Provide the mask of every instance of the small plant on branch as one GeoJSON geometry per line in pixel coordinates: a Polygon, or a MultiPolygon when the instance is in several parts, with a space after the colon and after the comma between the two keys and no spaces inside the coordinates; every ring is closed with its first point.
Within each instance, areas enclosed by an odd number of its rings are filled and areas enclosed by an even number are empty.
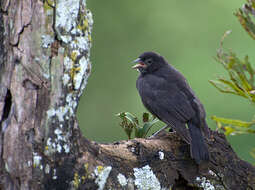
{"type": "Polygon", "coordinates": [[[137,117],[132,114],[128,112],[123,112],[116,114],[121,120],[120,126],[122,127],[126,134],[128,138],[129,139],[133,138],[131,137],[134,130],[134,137],[137,138],[142,138],[146,137],[152,126],[159,121],[158,119],[153,116],[149,116],[151,115],[148,113],[143,113],[142,124],[139,124],[139,121],[137,117]]]}

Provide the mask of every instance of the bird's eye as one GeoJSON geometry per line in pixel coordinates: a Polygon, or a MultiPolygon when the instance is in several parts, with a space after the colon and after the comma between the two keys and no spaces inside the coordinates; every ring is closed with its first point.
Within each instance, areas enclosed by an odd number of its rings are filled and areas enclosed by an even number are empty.
{"type": "Polygon", "coordinates": [[[146,61],[148,62],[146,63],[151,64],[152,62],[152,60],[150,59],[146,61]]]}

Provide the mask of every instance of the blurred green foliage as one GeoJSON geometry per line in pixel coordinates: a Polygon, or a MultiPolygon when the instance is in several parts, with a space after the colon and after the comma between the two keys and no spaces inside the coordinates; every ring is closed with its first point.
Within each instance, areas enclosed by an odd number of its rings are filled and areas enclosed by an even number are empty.
{"type": "MultiPolygon", "coordinates": [[[[236,54],[231,51],[224,52],[223,47],[223,41],[226,36],[230,34],[230,31],[227,31],[222,38],[220,47],[218,51],[216,61],[222,64],[224,68],[227,72],[229,76],[229,80],[221,77],[216,80],[211,80],[210,83],[217,88],[220,92],[233,94],[248,99],[251,103],[255,104],[255,85],[254,81],[255,75],[255,71],[252,66],[249,60],[248,55],[242,60],[239,59],[236,54]]],[[[214,116],[211,118],[217,123],[218,129],[223,130],[226,135],[249,134],[255,134],[255,120],[248,122],[239,120],[214,116]]],[[[235,15],[239,18],[240,23],[250,36],[255,40],[255,25],[251,18],[255,16],[255,0],[247,0],[247,3],[243,5],[243,7],[238,10],[235,15]]],[[[251,154],[254,158],[254,148],[251,152],[251,154]]]]}
{"type": "MultiPolygon", "coordinates": [[[[208,125],[212,128],[216,128],[215,122],[211,121],[210,116],[214,115],[240,119],[248,121],[253,117],[255,107],[245,100],[238,97],[219,93],[208,81],[218,76],[228,76],[213,59],[216,50],[219,44],[219,39],[226,30],[232,29],[231,38],[227,38],[224,43],[226,47],[231,47],[242,57],[249,53],[249,62],[254,63],[254,43],[242,28],[233,13],[237,10],[244,1],[236,0],[212,0],[208,1],[200,0],[185,1],[181,0],[161,1],[148,0],[130,1],[116,1],[112,0],[102,1],[88,0],[88,5],[94,16],[94,25],[92,37],[93,46],[91,52],[92,72],[85,90],[79,103],[78,114],[79,123],[86,137],[101,142],[108,142],[127,138],[119,125],[119,119],[114,116],[123,110],[128,110],[138,116],[146,110],[143,106],[135,86],[138,73],[131,69],[131,62],[139,56],[142,52],[150,50],[158,52],[162,55],[185,76],[205,107],[207,114],[208,125]]],[[[252,163],[253,159],[249,153],[255,145],[254,137],[250,135],[245,136],[229,136],[228,138],[234,149],[242,158],[252,163]]],[[[156,131],[164,125],[160,121],[152,128],[150,134],[156,131]]]]}

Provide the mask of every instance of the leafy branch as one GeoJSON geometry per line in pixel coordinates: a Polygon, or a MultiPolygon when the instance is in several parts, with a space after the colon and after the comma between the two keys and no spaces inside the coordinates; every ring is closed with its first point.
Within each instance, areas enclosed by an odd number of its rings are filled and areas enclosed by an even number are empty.
{"type": "MultiPolygon", "coordinates": [[[[227,93],[236,95],[247,99],[253,104],[255,104],[255,85],[254,81],[255,75],[255,71],[250,62],[248,55],[243,59],[239,59],[235,53],[230,50],[226,52],[223,49],[223,42],[225,38],[232,32],[227,30],[223,36],[220,43],[220,47],[217,52],[216,61],[220,63],[227,72],[229,77],[228,79],[220,77],[215,80],[208,81],[217,89],[223,93],[227,93]]],[[[255,134],[255,120],[248,122],[239,120],[220,117],[212,116],[212,119],[216,122],[218,129],[223,130],[226,135],[249,134],[255,134]]],[[[255,25],[253,20],[255,16],[255,0],[247,0],[247,3],[243,5],[243,7],[237,10],[235,14],[239,21],[242,26],[251,37],[255,40],[255,25]]],[[[255,158],[255,149],[252,149],[251,155],[255,158]]]]}
{"type": "MultiPolygon", "coordinates": [[[[223,36],[220,44],[220,48],[218,49],[217,54],[216,61],[222,64],[224,68],[227,72],[230,78],[228,79],[221,77],[215,80],[208,81],[221,92],[226,93],[237,95],[243,97],[247,99],[253,103],[255,103],[255,95],[254,78],[255,72],[251,65],[247,55],[243,60],[242,60],[237,57],[232,51],[224,52],[223,47],[223,41],[226,36],[230,34],[230,31],[227,31],[223,36]]],[[[255,126],[255,121],[247,122],[239,120],[230,119],[214,116],[211,117],[216,123],[219,129],[223,130],[226,135],[244,134],[255,133],[255,129],[251,129],[255,126]]]]}
{"type": "Polygon", "coordinates": [[[222,39],[220,47],[217,52],[217,54],[216,61],[222,64],[224,68],[228,73],[229,77],[229,79],[224,79],[226,78],[221,77],[216,80],[210,80],[209,82],[219,90],[220,92],[234,94],[248,99],[252,102],[254,103],[255,101],[255,96],[254,75],[254,70],[251,65],[248,56],[247,56],[242,60],[239,59],[231,50],[227,52],[224,52],[223,47],[223,40],[224,40],[226,36],[230,34],[230,31],[226,31],[222,39]]]}

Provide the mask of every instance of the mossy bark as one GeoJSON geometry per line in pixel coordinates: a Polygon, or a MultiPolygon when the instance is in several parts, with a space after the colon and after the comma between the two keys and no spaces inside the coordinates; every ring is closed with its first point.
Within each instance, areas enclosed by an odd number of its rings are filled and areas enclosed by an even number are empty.
{"type": "Polygon", "coordinates": [[[100,144],[89,141],[82,136],[75,115],[80,96],[86,85],[91,68],[89,58],[91,43],[92,20],[90,11],[86,8],[86,0],[26,0],[18,1],[2,0],[0,16],[0,122],[1,126],[0,137],[0,189],[8,190],[31,189],[62,189],[193,189],[255,189],[255,167],[239,159],[233,151],[223,135],[213,131],[212,139],[207,141],[211,156],[209,170],[201,175],[199,168],[189,156],[189,146],[174,133],[162,133],[153,139],[137,139],[109,144],[100,144]]]}

